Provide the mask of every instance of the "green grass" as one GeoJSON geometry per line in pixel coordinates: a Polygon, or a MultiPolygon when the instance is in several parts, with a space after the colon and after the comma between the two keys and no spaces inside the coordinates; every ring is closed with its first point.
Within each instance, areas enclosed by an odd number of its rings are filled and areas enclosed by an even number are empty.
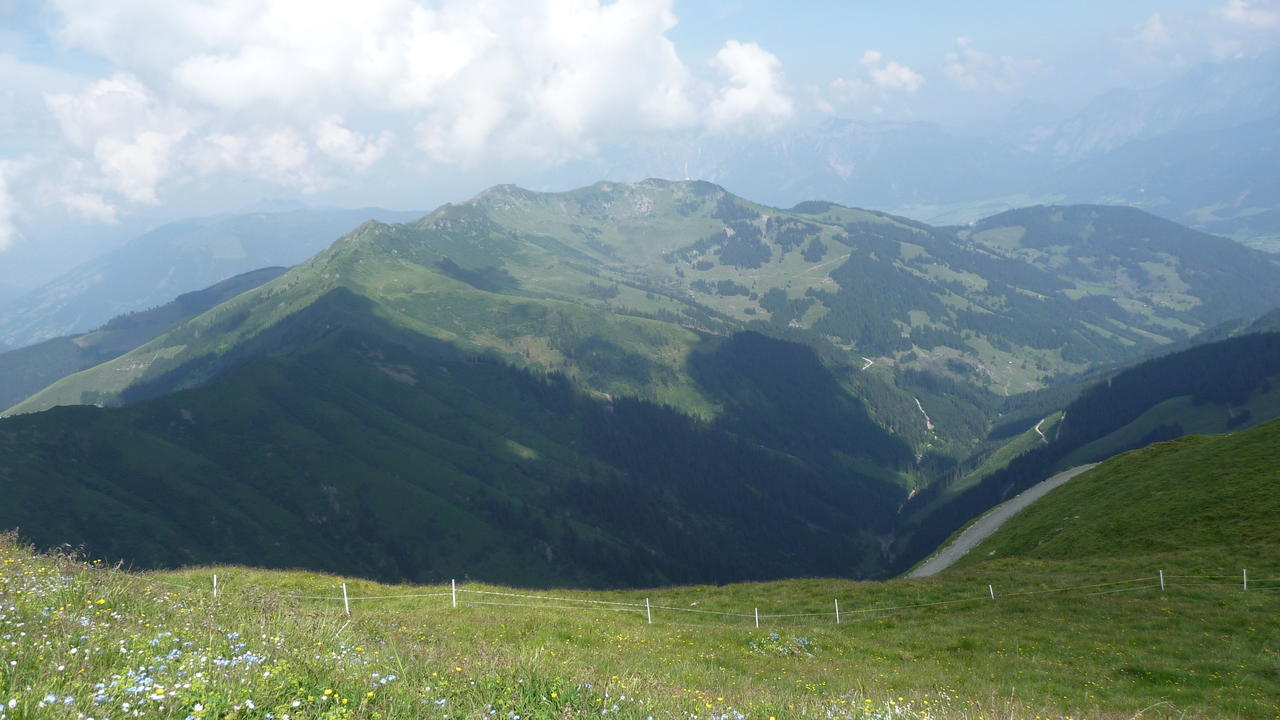
{"type": "Polygon", "coordinates": [[[953,574],[940,580],[876,583],[818,580],[595,593],[555,591],[550,596],[613,602],[644,602],[675,608],[766,614],[758,631],[752,618],[656,610],[650,625],[640,608],[479,594],[517,590],[461,583],[460,608],[451,608],[447,587],[405,587],[346,580],[351,597],[432,592],[436,597],[353,599],[351,618],[342,613],[340,577],[222,567],[158,574],[129,573],[63,556],[35,554],[8,539],[0,547],[0,701],[5,719],[82,717],[327,718],[577,718],[605,715],[627,718],[1217,718],[1265,718],[1280,712],[1276,634],[1269,628],[1280,606],[1278,593],[1173,580],[1165,593],[1125,575],[1040,563],[953,574]],[[840,598],[845,623],[834,624],[833,599],[840,598]],[[1116,581],[1119,585],[1051,592],[1056,589],[1116,581]],[[209,593],[213,572],[219,575],[219,598],[209,593]],[[780,618],[768,614],[808,612],[820,615],[780,618]],[[1141,585],[1130,593],[1090,594],[1141,585]],[[988,582],[998,590],[995,602],[986,597],[988,582]],[[869,609],[943,602],[898,610],[869,609]]]}
{"type": "Polygon", "coordinates": [[[1272,421],[1246,431],[1218,436],[1193,435],[1153,445],[1114,458],[1045,496],[1015,517],[960,562],[965,564],[1006,557],[1061,560],[1100,557],[1110,558],[1190,551],[1196,549],[1232,547],[1255,558],[1251,549],[1280,545],[1280,495],[1276,491],[1280,473],[1274,454],[1280,445],[1280,421],[1272,421]]]}

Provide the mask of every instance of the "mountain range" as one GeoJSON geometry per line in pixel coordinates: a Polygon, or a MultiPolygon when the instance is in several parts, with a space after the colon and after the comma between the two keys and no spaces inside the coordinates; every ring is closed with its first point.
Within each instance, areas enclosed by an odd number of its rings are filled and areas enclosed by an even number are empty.
{"type": "MultiPolygon", "coordinates": [[[[1231,319],[1280,307],[1280,270],[1274,257],[1124,207],[1046,206],[1005,213],[968,226],[937,228],[885,214],[812,201],[784,211],[743,200],[710,183],[654,181],[600,184],[567,193],[536,193],[504,185],[406,224],[365,223],[302,264],[196,314],[169,315],[177,322],[129,352],[59,380],[13,407],[0,425],[0,476],[12,498],[0,526],[21,525],[36,543],[83,542],[103,554],[153,566],[218,561],[317,567],[385,578],[437,579],[455,574],[539,584],[608,585],[776,578],[800,573],[870,576],[885,572],[895,537],[904,558],[928,533],[900,533],[927,506],[950,518],[1010,485],[998,472],[967,490],[950,481],[1069,401],[1077,373],[1127,363],[1231,319]],[[686,550],[720,548],[713,558],[686,550]]],[[[1088,414],[1072,404],[1060,428],[1088,414]]]]}
{"type": "Polygon", "coordinates": [[[7,300],[0,307],[0,349],[17,348],[58,337],[84,333],[121,314],[146,310],[171,301],[180,294],[197,291],[233,276],[271,266],[288,266],[301,262],[328,245],[334,238],[368,219],[407,220],[421,214],[372,208],[349,210],[317,210],[307,209],[195,218],[161,226],[118,248],[83,264],[42,286],[7,300]]]}
{"type": "Polygon", "coordinates": [[[700,338],[758,325],[782,332],[794,329],[853,363],[925,370],[974,382],[1005,395],[1042,387],[1051,377],[1130,358],[1232,318],[1255,315],[1280,305],[1280,260],[1134,210],[1092,206],[1028,208],[957,228],[935,228],[888,215],[822,203],[803,203],[787,211],[750,203],[708,183],[654,181],[631,185],[604,183],[568,193],[535,193],[503,186],[405,225],[367,223],[286,276],[163,335],[123,357],[53,386],[12,409],[17,413],[84,401],[113,403],[131,385],[173,389],[210,374],[208,366],[336,287],[371,299],[395,324],[521,365],[570,374],[594,392],[636,395],[708,418],[716,408],[690,381],[683,367],[700,338]]]}
{"type": "Polygon", "coordinates": [[[177,323],[200,314],[220,303],[279,276],[286,268],[276,267],[261,269],[235,276],[202,290],[182,294],[169,303],[147,310],[119,315],[91,332],[55,338],[0,354],[0,405],[8,406],[16,403],[63,377],[112,359],[136,348],[177,323]]]}
{"type": "Polygon", "coordinates": [[[1013,108],[1004,120],[963,129],[925,122],[877,122],[832,118],[812,126],[786,129],[767,141],[696,138],[636,148],[629,154],[600,163],[596,176],[639,177],[702,177],[762,202],[786,206],[814,197],[860,207],[875,207],[933,223],[964,223],[1004,210],[1036,204],[1122,204],[1140,208],[1188,226],[1226,236],[1262,249],[1280,252],[1280,217],[1276,216],[1280,187],[1272,168],[1280,163],[1275,129],[1280,128],[1280,86],[1276,57],[1192,67],[1153,87],[1109,90],[1074,112],[1030,103],[1013,108]]]}

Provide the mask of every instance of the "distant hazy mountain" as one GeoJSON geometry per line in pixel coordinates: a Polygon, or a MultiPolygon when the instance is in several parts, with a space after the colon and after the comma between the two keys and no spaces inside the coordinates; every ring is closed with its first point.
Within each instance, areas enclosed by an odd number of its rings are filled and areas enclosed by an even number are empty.
{"type": "Polygon", "coordinates": [[[85,332],[120,314],[142,310],[171,301],[180,294],[204,288],[235,275],[263,267],[295,265],[327,246],[334,238],[370,218],[398,222],[421,214],[367,208],[352,210],[308,210],[201,218],[165,225],[143,235],[124,246],[88,262],[45,285],[0,306],[0,348],[15,348],[52,338],[85,332]]]}
{"type": "Polygon", "coordinates": [[[286,268],[277,267],[262,269],[235,276],[203,290],[183,294],[171,302],[149,310],[118,316],[95,330],[81,335],[55,338],[0,354],[0,406],[7,407],[17,403],[58,379],[116,357],[150,340],[175,323],[191,318],[233,297],[279,276],[286,268]]]}
{"type": "Polygon", "coordinates": [[[1276,116],[1280,109],[1280,58],[1273,57],[1257,60],[1201,65],[1151,88],[1111,90],[1101,95],[1072,117],[1058,123],[1047,131],[1042,127],[1032,136],[1023,138],[1023,146],[1072,162],[1107,154],[1131,142],[1147,140],[1166,135],[1227,130],[1276,116]]]}
{"type": "Polygon", "coordinates": [[[1242,241],[1280,239],[1280,146],[1280,114],[1230,128],[1180,132],[1129,142],[1111,151],[1074,163],[1042,179],[1036,187],[1045,192],[1054,191],[1072,198],[1090,198],[1097,201],[1141,207],[1177,221],[1242,241]]]}
{"type": "Polygon", "coordinates": [[[704,178],[722,185],[736,193],[783,207],[807,200],[826,200],[854,206],[896,208],[906,205],[973,202],[1021,192],[1040,171],[1044,160],[1001,138],[960,136],[931,123],[874,123],[832,119],[820,125],[763,142],[700,142],[686,147],[676,144],[655,154],[644,148],[644,158],[619,169],[624,176],[631,169],[654,167],[661,172],[645,172],[650,175],[704,178]]]}
{"type": "Polygon", "coordinates": [[[738,142],[698,138],[639,148],[616,159],[607,174],[625,177],[703,177],[759,201],[781,206],[815,198],[860,207],[876,207],[932,223],[966,222],[1007,209],[1045,203],[1129,204],[1191,226],[1271,250],[1280,250],[1280,165],[1276,137],[1280,129],[1280,61],[1272,58],[1197,67],[1150,89],[1113,89],[1068,117],[1052,106],[1023,103],[999,122],[961,132],[930,123],[866,122],[832,119],[812,127],[785,131],[766,141],[738,142]]]}

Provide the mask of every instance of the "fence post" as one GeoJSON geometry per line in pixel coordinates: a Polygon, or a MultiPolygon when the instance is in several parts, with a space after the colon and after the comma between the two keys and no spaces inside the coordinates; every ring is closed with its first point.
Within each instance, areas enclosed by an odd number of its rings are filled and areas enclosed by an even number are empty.
{"type": "Polygon", "coordinates": [[[1243,589],[1247,591],[1248,587],[1247,569],[1242,569],[1243,579],[1243,589]]]}
{"type": "Polygon", "coordinates": [[[218,595],[218,577],[216,573],[212,577],[212,596],[216,599],[218,595]]]}
{"type": "Polygon", "coordinates": [[[758,630],[759,626],[759,615],[758,608],[755,608],[754,612],[755,616],[755,626],[758,630]]]}
{"type": "Polygon", "coordinates": [[[1159,578],[1160,588],[1163,592],[1165,589],[1165,581],[1162,569],[1159,572],[1159,578]]]}
{"type": "Polygon", "coordinates": [[[645,598],[646,615],[648,624],[652,624],[652,618],[650,602],[649,598],[645,598]]]}
{"type": "Polygon", "coordinates": [[[456,580],[451,579],[451,597],[452,607],[455,608],[457,607],[457,597],[456,580]]]}
{"type": "Polygon", "coordinates": [[[993,589],[993,585],[990,584],[988,585],[990,597],[993,600],[995,600],[994,590],[993,589]]]}
{"type": "Polygon", "coordinates": [[[350,612],[349,601],[346,583],[344,582],[342,585],[342,589],[344,605],[344,610],[346,615],[350,616],[350,612]]]}
{"type": "Polygon", "coordinates": [[[836,624],[840,624],[841,620],[840,619],[840,612],[838,598],[835,601],[835,618],[836,624]]]}

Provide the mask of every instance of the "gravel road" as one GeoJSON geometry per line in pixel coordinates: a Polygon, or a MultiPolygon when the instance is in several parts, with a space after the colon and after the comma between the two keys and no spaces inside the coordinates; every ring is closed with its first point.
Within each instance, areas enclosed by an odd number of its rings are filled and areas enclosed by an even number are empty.
{"type": "Polygon", "coordinates": [[[1095,467],[1097,462],[1075,467],[1059,473],[1029,488],[1013,498],[993,508],[966,529],[954,540],[908,574],[907,578],[921,578],[931,576],[953,564],[994,532],[1006,521],[1015,514],[1050,491],[1077,476],[1095,467]]]}

